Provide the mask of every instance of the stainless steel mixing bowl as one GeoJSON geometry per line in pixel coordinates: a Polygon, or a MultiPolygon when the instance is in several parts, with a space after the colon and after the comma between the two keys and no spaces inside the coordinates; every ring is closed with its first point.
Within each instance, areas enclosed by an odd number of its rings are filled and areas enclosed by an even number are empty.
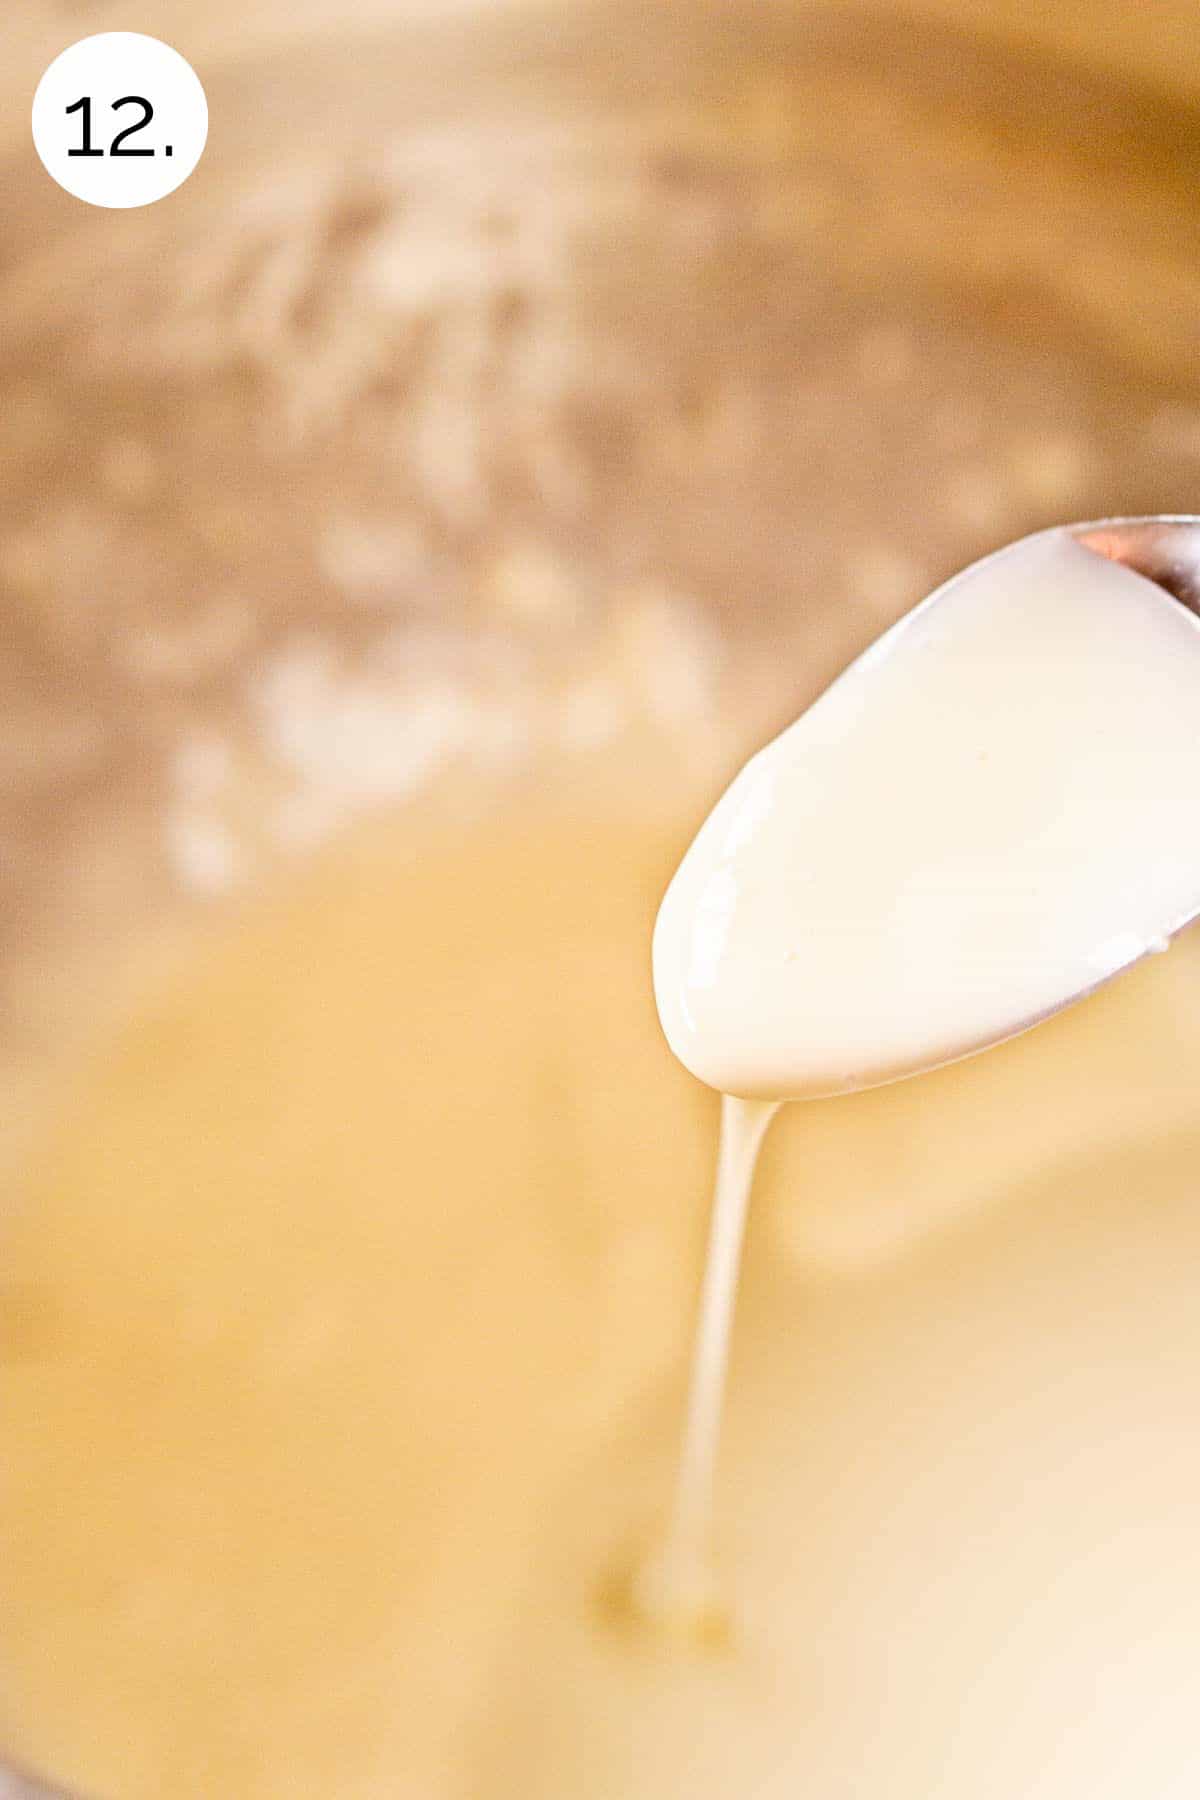
{"type": "MultiPolygon", "coordinates": [[[[371,808],[399,806],[450,773],[518,783],[548,755],[576,760],[582,783],[638,729],[675,745],[681,787],[717,714],[717,765],[811,697],[837,667],[939,578],[996,544],[1059,518],[1195,510],[1199,490],[1200,112],[1145,71],[1131,78],[991,33],[986,7],[942,21],[754,4],[404,7],[208,10],[181,0],[156,28],[193,57],[208,87],[212,124],[206,159],[183,190],[142,214],[93,213],[54,188],[11,131],[0,175],[7,231],[0,269],[0,618],[0,1029],[11,1092],[70,1035],[75,1005],[63,972],[180,908],[221,904],[371,808]]],[[[31,7],[6,79],[15,88],[74,36],[110,22],[105,5],[31,7]]]]}

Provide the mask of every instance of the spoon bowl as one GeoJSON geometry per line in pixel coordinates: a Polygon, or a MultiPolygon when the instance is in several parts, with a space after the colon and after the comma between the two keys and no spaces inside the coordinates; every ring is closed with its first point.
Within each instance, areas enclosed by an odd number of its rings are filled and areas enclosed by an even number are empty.
{"type": "MultiPolygon", "coordinates": [[[[1191,613],[1200,618],[1200,515],[1144,515],[1112,518],[1052,528],[1034,538],[1063,532],[1083,547],[1151,581],[1191,613]]],[[[1200,890],[1193,910],[1172,926],[1159,941],[1115,967],[1096,980],[1069,993],[1063,999],[1016,1025],[1012,1030],[961,1053],[969,1056],[1019,1035],[1085,999],[1147,955],[1167,949],[1169,940],[1200,918],[1200,890]]]]}
{"type": "Polygon", "coordinates": [[[681,1061],[710,1086],[746,1099],[812,1098],[871,1087],[938,1067],[1020,1035],[1158,949],[1200,913],[1200,855],[1181,843],[1178,821],[1200,776],[1200,518],[1153,516],[1061,525],[1018,539],[957,573],[883,634],[793,724],[746,765],[703,826],[666,895],[654,936],[655,983],[664,1030],[681,1061]]]}

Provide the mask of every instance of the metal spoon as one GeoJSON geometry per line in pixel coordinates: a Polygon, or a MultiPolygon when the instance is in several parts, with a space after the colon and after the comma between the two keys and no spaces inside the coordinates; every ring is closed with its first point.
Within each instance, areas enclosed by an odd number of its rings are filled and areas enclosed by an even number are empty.
{"type": "MultiPolygon", "coordinates": [[[[742,1239],[755,1163],[763,1137],[781,1102],[775,1099],[739,1100],[724,1096],[720,1152],[705,1277],[671,1523],[662,1550],[639,1571],[634,1594],[639,1608],[658,1627],[693,1636],[710,1632],[722,1613],[709,1559],[717,1450],[742,1239]]],[[[1111,519],[1052,528],[1034,538],[1069,537],[1084,548],[1150,580],[1200,618],[1200,516],[1151,516],[1111,519]]],[[[1093,992],[1137,959],[1135,955],[1085,988],[1064,995],[1045,1010],[959,1052],[968,1056],[1023,1032],[1093,992]]],[[[936,1064],[925,1063],[897,1072],[906,1075],[923,1073],[936,1064]]],[[[1192,919],[1200,915],[1199,893],[1192,919]]]]}
{"type": "MultiPolygon", "coordinates": [[[[713,1088],[749,1098],[813,1098],[888,1083],[975,1053],[1022,1032],[1091,992],[1198,916],[1200,884],[1170,859],[1173,816],[1155,803],[1170,791],[1182,806],[1200,769],[1194,686],[1195,621],[1200,615],[1200,517],[1147,517],[1058,526],[1006,545],[941,585],[854,661],[806,711],[738,773],[691,844],[662,901],[653,939],[654,990],[667,1040],[683,1065],[713,1088]],[[1187,664],[1164,664],[1175,736],[1159,751],[1149,714],[1146,757],[1124,755],[1108,730],[1107,680],[1138,664],[1144,644],[1136,613],[1103,614],[1089,591],[1086,564],[1095,565],[1098,593],[1123,585],[1106,561],[1150,582],[1185,609],[1185,619],[1144,590],[1141,597],[1187,664]],[[993,638],[970,639],[978,611],[955,612],[963,594],[1019,583],[1021,567],[1052,569],[1063,556],[1061,606],[1049,617],[1035,610],[1000,658],[1001,686],[989,685],[993,638]],[[990,864],[976,852],[975,808],[1000,782],[999,812],[1019,838],[1006,865],[1025,896],[1006,935],[999,845],[990,864]],[[1071,834],[1083,830],[1093,851],[1091,924],[1070,918],[1059,867],[1075,866],[1071,834]],[[1029,657],[1031,704],[1054,725],[1043,751],[1027,747],[1010,708],[1021,706],[1021,666],[1029,657]],[[1129,830],[1122,864],[1104,783],[1105,754],[1115,757],[1129,830]],[[1126,916],[1137,884],[1127,856],[1135,843],[1155,861],[1140,918],[1126,916]],[[803,796],[803,835],[783,818],[789,781],[803,796]],[[920,661],[927,645],[958,644],[935,666],[921,690],[920,661]],[[881,730],[863,737],[859,709],[878,703],[881,730]],[[1159,756],[1152,796],[1129,785],[1159,756]],[[1037,654],[1038,633],[1060,669],[1061,691],[1037,654]],[[972,750],[985,719],[992,735],[977,772],[972,750]],[[903,787],[886,815],[878,793],[891,780],[903,787]],[[1108,660],[1108,673],[1083,674],[1089,656],[1108,660]],[[859,894],[885,897],[874,913],[857,906],[859,894]],[[920,915],[920,873],[928,874],[929,905],[920,915]],[[909,696],[898,713],[879,694],[909,696]],[[1072,740],[1075,731],[1098,739],[1090,749],[1072,740]],[[902,895],[894,921],[883,903],[902,895]]],[[[987,611],[1003,643],[1009,610],[987,611]]]]}
{"type": "Polygon", "coordinates": [[[1188,515],[1121,517],[1053,529],[1066,532],[1083,546],[1155,582],[1193,614],[1200,616],[1200,517],[1188,515]]]}
{"type": "MultiPolygon", "coordinates": [[[[1195,616],[1200,617],[1200,516],[1183,514],[1118,517],[1054,527],[1013,542],[1020,543],[1052,535],[1067,535],[1087,549],[1150,580],[1195,616]]],[[[981,1050],[1020,1034],[1097,991],[1140,958],[1134,958],[1095,982],[1069,994],[1036,1016],[1026,1019],[1003,1038],[976,1047],[981,1050]]],[[[1175,926],[1175,933],[1200,919],[1200,894],[1194,912],[1175,926]]]]}

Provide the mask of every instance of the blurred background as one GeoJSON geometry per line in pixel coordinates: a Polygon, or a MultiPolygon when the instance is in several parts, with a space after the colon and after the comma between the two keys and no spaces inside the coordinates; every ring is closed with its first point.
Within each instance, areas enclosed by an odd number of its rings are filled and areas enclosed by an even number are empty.
{"type": "MultiPolygon", "coordinates": [[[[116,962],[178,922],[224,920],[375,818],[401,836],[432,808],[471,851],[470,822],[527,805],[548,781],[656,819],[666,869],[724,777],[893,619],[963,563],[1039,525],[1106,514],[1200,510],[1200,95],[1193,0],[908,0],[907,4],[562,0],[159,0],[140,17],[106,0],[22,0],[0,29],[0,966],[1,1150],[22,1147],[43,1073],[96,1025],[116,962]],[[34,157],[27,111],[41,69],[75,37],[110,28],[153,31],[189,57],[209,95],[208,151],[179,192],[140,213],[91,210],[57,189],[34,157]]],[[[962,1497],[1011,1594],[1049,1593],[1081,1501],[1066,1482],[1055,1527],[1025,1513],[1019,1453],[1001,1433],[973,1455],[977,1389],[913,1417],[873,1370],[914,1368],[928,1396],[956,1369],[982,1371],[996,1418],[1011,1420],[1069,1338],[1081,1368],[1136,1331],[1110,1289],[1062,1322],[1056,1294],[1094,1266],[1089,1220],[1104,1215],[1109,1269],[1140,1268],[1141,1370],[1172,1364],[1152,1323],[1188,1342],[1191,1207],[1173,1201],[1177,1248],[1156,1264],[1116,1200],[1097,1207],[1082,1176],[892,1290],[811,1293],[811,1344],[769,1259],[753,1265],[749,1368],[790,1365],[795,1409],[766,1380],[734,1434],[748,1471],[741,1496],[763,1546],[781,1542],[800,1490],[822,1544],[793,1586],[826,1599],[830,1742],[806,1749],[818,1796],[931,1795],[965,1628],[982,1662],[1010,1630],[1003,1716],[1040,1644],[1068,1638],[1088,1575],[1028,1641],[992,1595],[967,1620],[952,1576],[930,1605],[901,1703],[887,1656],[860,1678],[882,1591],[905,1632],[927,1597],[929,1529],[953,1536],[962,1497]],[[839,1761],[862,1713],[906,1706],[927,1736],[894,1784],[839,1761]],[[810,1445],[767,1453],[784,1417],[814,1416],[831,1344],[847,1409],[807,1490],[810,1445]],[[891,1478],[910,1482],[908,1575],[859,1555],[891,1478]],[[863,1442],[886,1444],[881,1465],[839,1489],[863,1442]],[[941,1501],[921,1483],[958,1442],[941,1501]],[[920,1331],[945,1307],[953,1323],[932,1345],[920,1331]]],[[[779,1149],[775,1187],[802,1186],[807,1210],[776,1208],[775,1233],[801,1272],[871,1258],[960,1205],[972,1154],[987,1192],[1097,1135],[1097,1094],[1117,1136],[1190,1119],[1193,1058],[1174,955],[1165,1035],[1151,1065],[1121,1060],[1142,1015],[1099,1008],[1099,1037],[1061,1036],[930,1089],[943,1137],[904,1094],[806,1114],[803,1158],[779,1149]],[[1043,1071],[1055,1106],[1028,1105],[1043,1071]]],[[[519,1408],[533,1374],[616,1357],[625,1399],[595,1402],[622,1468],[653,1447],[631,1517],[665,1482],[674,1410],[662,1406],[631,1450],[612,1421],[681,1364],[709,1141],[690,1111],[675,1140],[620,1099],[641,1070],[657,1106],[660,1072],[648,1003],[626,1066],[623,974],[595,1027],[614,1064],[584,1122],[647,1170],[611,1217],[598,1200],[587,1228],[624,1263],[554,1240],[588,1301],[504,1365],[505,1324],[462,1334],[519,1408]],[[633,1202],[667,1190],[663,1244],[637,1237],[633,1202]]],[[[576,1595],[598,1556],[587,1499],[541,1562],[512,1523],[486,1632],[456,1615],[413,1794],[563,1796],[554,1756],[603,1690],[618,1722],[637,1699],[571,1620],[542,1633],[556,1592],[576,1595]],[[455,1684],[469,1639],[500,1702],[453,1780],[443,1768],[464,1731],[455,1684]],[[544,1694],[561,1731],[545,1752],[544,1694]]],[[[1089,1738],[1091,1782],[1035,1788],[1017,1749],[979,1773],[1005,1732],[964,1729],[952,1798],[1100,1792],[1118,1752],[1089,1738]]],[[[1070,1420],[1093,1420],[1078,1463],[1088,1495],[1111,1484],[1100,1391],[1113,1371],[1046,1399],[1030,1440],[1052,1476],[1070,1420]]],[[[616,1727],[571,1798],[657,1789],[650,1727],[635,1758],[616,1727]]],[[[81,1214],[60,1225],[136,1290],[159,1227],[150,1204],[110,1267],[81,1214]]],[[[588,1495],[603,1457],[578,1423],[542,1489],[588,1495]]],[[[1150,1708],[1195,1649],[1179,1621],[1175,1638],[1130,1677],[1150,1708]]],[[[436,1643],[453,1580],[402,1594],[416,1645],[436,1643]]],[[[291,1776],[245,1794],[397,1794],[394,1785],[322,1783],[297,1751],[291,1776]]],[[[1155,1778],[1116,1771],[1113,1795],[1193,1793],[1173,1739],[1155,1778]]],[[[1068,1660],[1031,1732],[1100,1688],[1068,1660]]],[[[639,1008],[647,913],[612,928],[639,1008]]],[[[295,928],[287,969],[339,957],[340,939],[295,928]]],[[[713,1699],[702,1683],[671,1700],[675,1751],[713,1699]]],[[[769,1615],[779,1569],[751,1546],[744,1590],[769,1615]]],[[[176,1330],[182,1301],[168,1289],[143,1312],[144,1343],[176,1330]]],[[[362,1216],[392,1178],[391,1141],[364,1160],[362,1216]]],[[[808,1670],[800,1601],[770,1649],[808,1670]]],[[[152,1037],[116,1098],[153,1090],[160,1050],[152,1037]]],[[[737,1725],[722,1793],[799,1790],[743,1779],[737,1725]]],[[[296,1098],[324,1091],[271,1040],[296,1098]]],[[[476,1416],[462,1399],[460,1424],[499,1491],[476,1416]]],[[[1189,1401],[1179,1359],[1176,1414],[1154,1414],[1168,1447],[1189,1401]]],[[[435,877],[412,914],[440,944],[435,877]]],[[[431,958],[430,1016],[460,977],[431,958]]],[[[105,1587],[87,1626],[103,1645],[117,1602],[105,1587]]],[[[377,1084],[347,1116],[379,1119],[393,1102],[377,1084]]],[[[230,1111],[234,1076],[203,1091],[213,1118],[230,1111]]],[[[491,920],[521,970],[541,952],[491,920]]],[[[218,1790],[189,1764],[171,1799],[218,1790]]],[[[507,1490],[514,1521],[534,1480],[523,1464],[507,1490]]],[[[494,1544],[463,1500],[461,1542],[494,1544]]],[[[468,1489],[449,1427],[447,1492],[468,1489]]],[[[582,994],[589,979],[578,943],[562,963],[582,994]]],[[[598,1151],[586,1191],[604,1196],[612,1173],[598,1151]]],[[[419,1321],[422,1298],[420,1251],[404,1302],[419,1321]]],[[[498,1088],[484,1125],[499,1131],[512,1095],[498,1088]]],[[[40,1765],[47,1733],[9,1733],[40,1765]]],[[[1142,1593],[1143,1569],[1130,1549],[1122,1592],[1142,1593]]],[[[106,1740],[124,1755],[121,1687],[106,1740]]],[[[278,1241],[268,1222],[254,1254],[270,1269],[278,1241]]],[[[85,1774],[84,1726],[62,1769],[85,1774]]],[[[170,1695],[155,1728],[175,1755],[170,1695]]],[[[118,1798],[165,1791],[143,1772],[118,1798]]],[[[581,1053],[564,1093],[593,1078],[581,1053]]]]}
{"type": "Polygon", "coordinates": [[[1036,11],[1007,0],[928,0],[911,6],[422,4],[163,0],[143,24],[179,46],[206,82],[213,124],[203,166],[169,202],[126,215],[85,208],[45,178],[29,143],[26,100],[44,64],[72,38],[126,19],[100,0],[29,1],[4,26],[0,385],[0,629],[0,810],[4,933],[13,952],[186,896],[223,895],[370,807],[402,800],[449,766],[526,767],[546,750],[592,760],[630,726],[651,726],[690,764],[719,718],[712,768],[790,713],[885,624],[965,560],[1042,523],[1097,514],[1194,507],[1200,466],[1197,223],[1200,117],[1184,1],[1082,0],[1036,11]]]}

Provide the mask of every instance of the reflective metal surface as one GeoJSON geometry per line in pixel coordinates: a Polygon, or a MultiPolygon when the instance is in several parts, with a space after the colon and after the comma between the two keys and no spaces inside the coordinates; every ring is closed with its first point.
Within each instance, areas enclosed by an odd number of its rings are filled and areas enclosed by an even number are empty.
{"type": "MultiPolygon", "coordinates": [[[[581,781],[631,727],[666,735],[683,767],[717,715],[721,767],[812,697],[844,662],[940,579],[997,545],[1065,518],[1194,508],[1200,487],[1200,387],[1195,362],[1200,112],[1145,65],[1083,55],[1064,24],[1048,50],[977,27],[979,10],[942,21],[766,6],[540,6],[278,11],[176,6],[168,27],[205,77],[213,123],[205,163],[175,199],[140,214],[95,216],[52,187],[15,137],[0,166],[6,233],[0,268],[0,885],[0,1070],[12,1102],[28,1064],[71,1038],[79,990],[70,978],[96,951],[169,916],[245,893],[371,808],[400,806],[450,772],[519,781],[546,756],[577,756],[581,781]]],[[[1193,600],[1195,525],[1137,530],[1119,519],[1084,538],[1193,600]]],[[[73,37],[111,22],[103,6],[30,8],[6,81],[10,116],[25,118],[22,81],[73,37]]],[[[46,1792],[9,1777],[2,1800],[46,1792]]]]}

